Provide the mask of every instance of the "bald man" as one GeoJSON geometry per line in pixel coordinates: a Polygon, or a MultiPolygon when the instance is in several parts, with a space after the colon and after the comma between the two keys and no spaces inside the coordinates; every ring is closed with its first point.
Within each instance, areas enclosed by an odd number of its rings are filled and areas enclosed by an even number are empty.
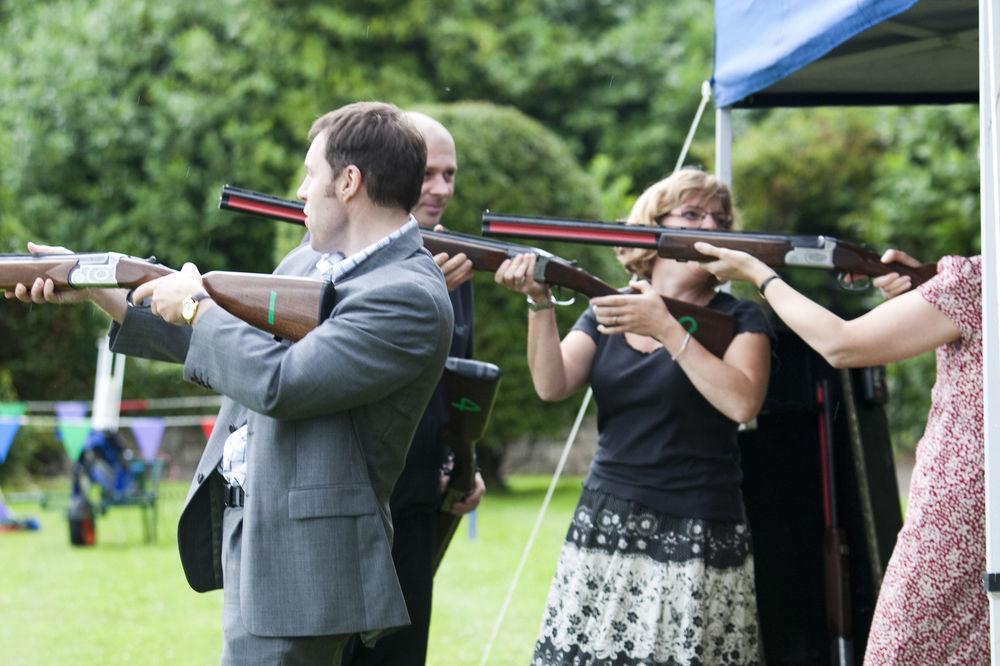
{"type": "MultiPolygon", "coordinates": [[[[439,437],[447,412],[447,398],[440,384],[419,424],[408,454],[405,466],[390,500],[394,537],[392,555],[411,621],[411,626],[380,639],[371,649],[354,640],[344,653],[343,666],[418,666],[425,663],[431,610],[435,532],[443,494],[447,486],[448,452],[439,437]]],[[[457,159],[454,139],[441,123],[422,113],[407,112],[407,116],[422,134],[427,145],[427,161],[420,199],[411,212],[423,228],[440,227],[440,221],[454,193],[457,159]]],[[[469,358],[472,352],[472,265],[463,253],[452,256],[442,253],[433,257],[444,274],[455,317],[450,356],[469,358]]],[[[478,504],[485,490],[482,477],[476,474],[476,487],[463,502],[455,502],[448,510],[457,515],[472,511],[478,504]]]]}

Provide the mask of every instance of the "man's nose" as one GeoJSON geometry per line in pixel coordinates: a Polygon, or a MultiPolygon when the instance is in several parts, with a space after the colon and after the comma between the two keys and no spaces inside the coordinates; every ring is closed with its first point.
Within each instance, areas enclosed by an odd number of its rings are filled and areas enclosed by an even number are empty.
{"type": "Polygon", "coordinates": [[[429,191],[437,195],[444,195],[448,193],[448,184],[442,176],[438,176],[431,179],[429,186],[429,191]]]}

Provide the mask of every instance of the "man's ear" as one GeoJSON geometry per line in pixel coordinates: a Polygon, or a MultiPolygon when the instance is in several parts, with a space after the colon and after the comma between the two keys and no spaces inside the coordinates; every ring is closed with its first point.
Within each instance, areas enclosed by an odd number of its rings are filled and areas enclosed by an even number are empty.
{"type": "Polygon", "coordinates": [[[352,164],[349,164],[342,169],[338,192],[345,203],[350,200],[360,192],[363,186],[363,181],[362,174],[357,166],[352,164]]]}

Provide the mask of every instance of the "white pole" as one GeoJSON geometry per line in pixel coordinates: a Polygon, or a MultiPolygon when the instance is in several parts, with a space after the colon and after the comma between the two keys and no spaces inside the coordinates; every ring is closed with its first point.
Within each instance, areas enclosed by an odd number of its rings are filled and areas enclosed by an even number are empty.
{"type": "Polygon", "coordinates": [[[730,106],[716,109],[716,175],[732,189],[732,148],[733,138],[730,106]]]}
{"type": "Polygon", "coordinates": [[[105,431],[116,432],[119,426],[120,406],[122,388],[124,375],[125,357],[111,352],[108,345],[108,339],[105,335],[97,341],[98,354],[94,395],[92,410],[92,420],[91,427],[96,431],[105,431]]]}
{"type": "Polygon", "coordinates": [[[992,0],[980,0],[979,42],[980,46],[980,145],[981,179],[981,236],[983,256],[982,290],[984,375],[984,415],[986,566],[988,576],[991,649],[991,660],[994,665],[1000,664],[1000,515],[993,506],[1000,496],[1000,447],[997,429],[1000,423],[1000,337],[997,260],[1000,255],[1000,236],[997,232],[997,216],[1000,206],[997,182],[998,164],[997,119],[997,71],[1000,67],[995,39],[1000,32],[1000,16],[992,0]]]}
{"type": "MultiPolygon", "coordinates": [[[[732,190],[732,176],[733,172],[732,155],[733,136],[731,116],[732,112],[730,107],[716,108],[716,176],[732,190]]],[[[727,282],[718,287],[720,291],[731,294],[732,282],[727,282]]]]}

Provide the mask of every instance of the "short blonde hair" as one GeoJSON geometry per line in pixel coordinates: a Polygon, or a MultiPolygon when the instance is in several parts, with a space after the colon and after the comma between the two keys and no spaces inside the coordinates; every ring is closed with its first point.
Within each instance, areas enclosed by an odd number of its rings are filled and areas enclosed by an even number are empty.
{"type": "MultiPolygon", "coordinates": [[[[731,194],[727,185],[715,176],[693,167],[686,167],[655,183],[646,189],[633,205],[626,224],[630,225],[658,227],[657,219],[693,195],[703,199],[719,201],[725,214],[732,218],[734,214],[731,194]]],[[[620,247],[615,249],[617,258],[629,272],[648,280],[651,276],[652,267],[657,255],[654,249],[620,247]]]]}

